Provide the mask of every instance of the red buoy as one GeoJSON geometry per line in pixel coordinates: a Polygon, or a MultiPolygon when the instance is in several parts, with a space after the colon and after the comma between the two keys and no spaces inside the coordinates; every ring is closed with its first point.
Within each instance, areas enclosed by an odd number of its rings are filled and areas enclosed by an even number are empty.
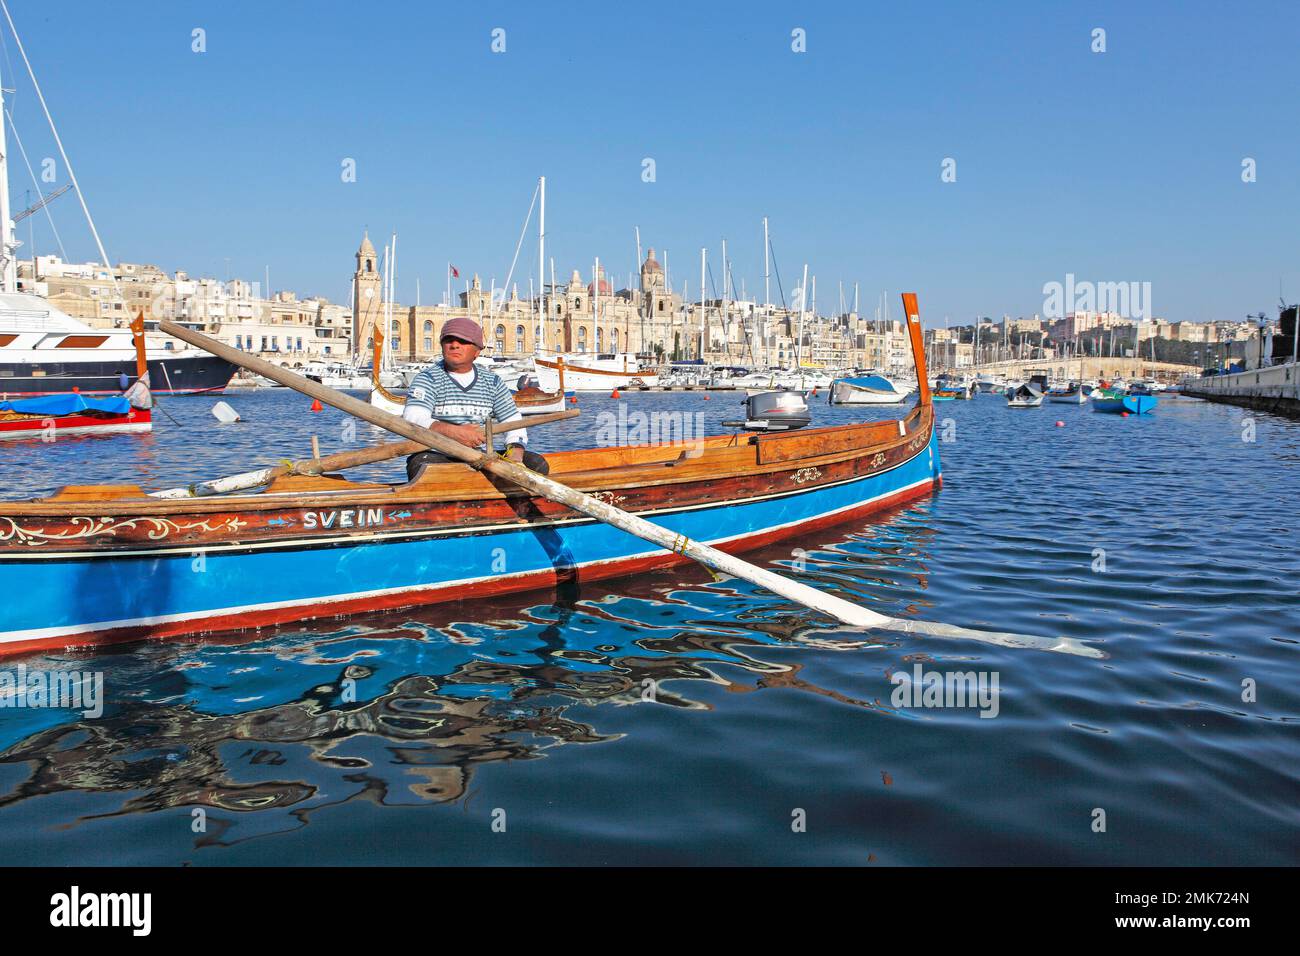
{"type": "Polygon", "coordinates": [[[74,394],[75,393],[79,393],[79,387],[74,386],[72,390],[74,394]]]}
{"type": "Polygon", "coordinates": [[[319,399],[314,399],[310,408],[311,412],[323,412],[323,406],[319,399]]]}
{"type": "Polygon", "coordinates": [[[620,394],[617,388],[612,391],[610,398],[615,399],[620,399],[620,394]]]}
{"type": "Polygon", "coordinates": [[[1124,411],[1121,413],[1122,417],[1129,417],[1129,413],[1128,411],[1124,411]]]}
{"type": "Polygon", "coordinates": [[[577,404],[577,400],[576,396],[570,396],[570,404],[577,404]]]}
{"type": "Polygon", "coordinates": [[[703,399],[707,401],[708,400],[710,400],[711,395],[705,394],[704,393],[703,399]]]}
{"type": "Polygon", "coordinates": [[[1064,427],[1064,422],[1061,420],[1057,420],[1055,424],[1057,428],[1058,427],[1064,427]]]}

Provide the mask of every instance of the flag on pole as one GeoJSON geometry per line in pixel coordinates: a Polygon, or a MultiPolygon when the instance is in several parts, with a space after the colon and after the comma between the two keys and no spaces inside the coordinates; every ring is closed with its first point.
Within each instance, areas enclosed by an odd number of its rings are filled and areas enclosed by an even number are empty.
{"type": "Polygon", "coordinates": [[[449,266],[450,270],[450,273],[453,278],[459,278],[459,273],[455,266],[449,266]]]}

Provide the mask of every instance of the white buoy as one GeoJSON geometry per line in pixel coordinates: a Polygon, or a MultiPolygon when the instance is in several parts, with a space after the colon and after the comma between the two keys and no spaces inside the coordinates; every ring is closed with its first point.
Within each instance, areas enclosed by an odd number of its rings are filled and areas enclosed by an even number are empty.
{"type": "Polygon", "coordinates": [[[221,423],[226,424],[235,423],[241,421],[241,416],[227,403],[223,401],[219,401],[212,407],[212,413],[221,423]]]}

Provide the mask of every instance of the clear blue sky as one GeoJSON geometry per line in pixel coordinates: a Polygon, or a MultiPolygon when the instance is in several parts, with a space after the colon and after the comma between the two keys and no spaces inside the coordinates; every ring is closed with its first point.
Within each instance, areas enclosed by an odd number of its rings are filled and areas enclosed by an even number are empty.
{"type": "MultiPolygon", "coordinates": [[[[1045,281],[1151,281],[1155,313],[1171,319],[1235,318],[1276,307],[1280,279],[1290,301],[1300,298],[1300,11],[1297,3],[909,4],[645,3],[634,16],[624,5],[178,2],[9,2],[111,257],[208,275],[260,279],[269,264],[272,286],[346,302],[355,249],[366,226],[379,247],[393,230],[399,234],[399,300],[440,296],[445,262],[503,280],[538,176],[548,182],[548,250],[561,277],[599,257],[622,283],[635,262],[634,225],[646,246],[669,250],[671,276],[698,294],[699,248],[708,246],[717,279],[721,238],[751,293],[762,284],[761,218],[767,214],[787,296],[805,259],[818,277],[818,311],[833,311],[837,281],[862,283],[862,312],[872,314],[879,291],[918,290],[926,324],[1041,311],[1045,281]],[[357,183],[341,182],[343,158],[357,160],[357,183]],[[1256,159],[1257,182],[1241,182],[1242,158],[1256,159]],[[207,53],[191,52],[193,28],[206,29],[207,53]],[[791,52],[793,28],[806,29],[807,53],[791,52]],[[957,182],[940,182],[941,162],[956,159],[957,182]],[[1106,29],[1106,53],[1091,52],[1093,28],[1106,29]],[[505,29],[506,53],[491,52],[491,30],[505,29]],[[642,182],[643,157],[655,159],[657,182],[642,182]]],[[[14,88],[14,120],[35,163],[55,150],[10,37],[3,84],[14,88]]],[[[69,193],[53,207],[71,259],[95,258],[89,234],[69,193]]],[[[18,210],[31,183],[11,143],[11,190],[18,210]]],[[[518,272],[523,289],[535,267],[535,237],[528,237],[518,272]]],[[[34,218],[38,251],[56,251],[43,215],[34,218]]]]}

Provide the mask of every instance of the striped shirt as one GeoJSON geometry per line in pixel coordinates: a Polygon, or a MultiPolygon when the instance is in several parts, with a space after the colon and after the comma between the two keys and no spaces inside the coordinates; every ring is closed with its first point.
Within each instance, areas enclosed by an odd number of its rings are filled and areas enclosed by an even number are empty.
{"type": "MultiPolygon", "coordinates": [[[[481,426],[490,418],[499,425],[523,420],[507,387],[497,375],[476,365],[471,373],[450,373],[442,360],[418,373],[409,387],[403,417],[424,428],[433,420],[454,424],[473,424],[481,426]]],[[[521,428],[506,433],[506,444],[527,444],[526,430],[521,428]]]]}

